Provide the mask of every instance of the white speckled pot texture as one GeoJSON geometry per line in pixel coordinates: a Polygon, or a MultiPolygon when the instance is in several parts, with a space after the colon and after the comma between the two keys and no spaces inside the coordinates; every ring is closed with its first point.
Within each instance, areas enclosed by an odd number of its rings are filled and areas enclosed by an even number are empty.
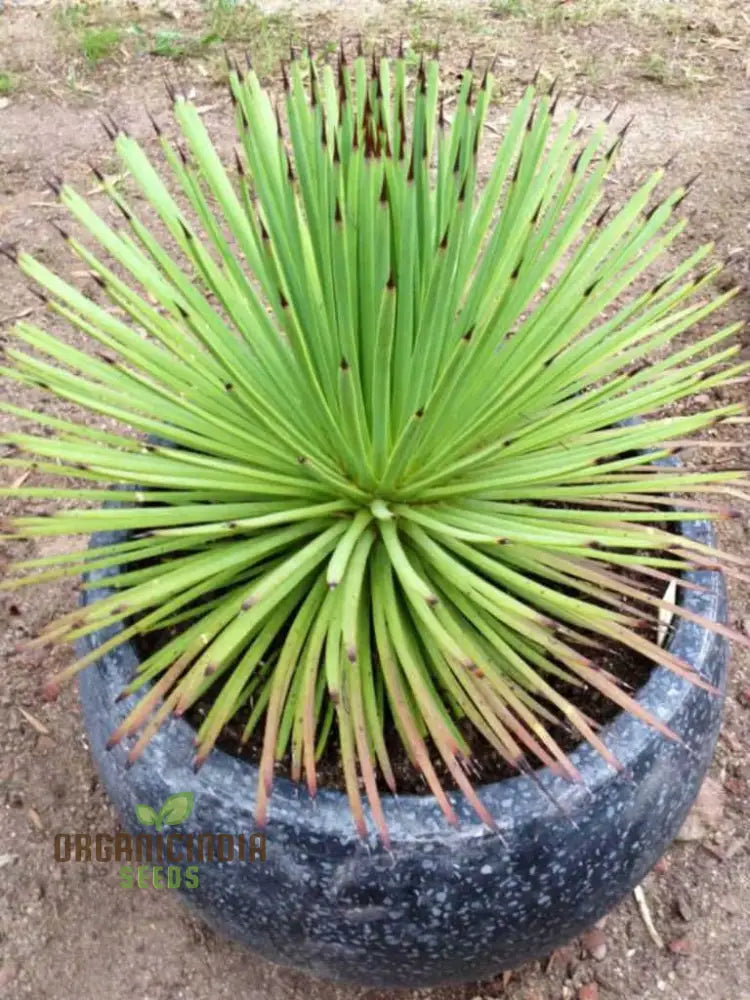
{"type": "MultiPolygon", "coordinates": [[[[689,663],[721,693],[711,694],[659,667],[637,697],[680,736],[682,742],[671,742],[624,713],[603,730],[606,743],[627,770],[617,775],[586,745],[571,755],[585,782],[581,786],[539,771],[540,784],[563,808],[556,807],[529,778],[517,777],[481,787],[480,796],[499,823],[503,835],[489,832],[459,795],[453,796],[461,827],[449,827],[432,797],[390,796],[383,802],[393,844],[385,851],[374,836],[364,843],[354,833],[345,794],[322,789],[313,801],[289,781],[277,779],[272,799],[265,862],[207,862],[199,866],[199,887],[182,895],[212,928],[236,939],[269,960],[298,968],[320,978],[381,987],[416,987],[483,979],[554,949],[597,920],[642,879],[676,835],[710,762],[718,734],[726,675],[727,642],[696,624],[680,619],[669,641],[670,650],[689,663]]],[[[136,700],[114,701],[138,663],[135,645],[126,642],[80,675],[80,695],[93,758],[126,828],[139,832],[134,805],[145,802],[158,809],[169,794],[194,791],[194,814],[174,832],[252,833],[257,768],[216,749],[197,775],[191,768],[193,732],[186,720],[169,720],[135,766],[125,769],[127,746],[105,750],[107,738],[136,700]]],[[[714,621],[726,621],[726,592],[720,573],[701,571],[689,575],[707,591],[682,591],[683,605],[714,621]]],[[[707,522],[684,522],[682,532],[705,543],[713,542],[712,528],[707,522]]],[[[86,638],[80,646],[88,652],[113,634],[111,627],[86,638]]],[[[85,593],[88,601],[106,592],[106,572],[99,572],[103,590],[85,593]]],[[[113,535],[98,535],[92,545],[115,540],[113,535]]]]}

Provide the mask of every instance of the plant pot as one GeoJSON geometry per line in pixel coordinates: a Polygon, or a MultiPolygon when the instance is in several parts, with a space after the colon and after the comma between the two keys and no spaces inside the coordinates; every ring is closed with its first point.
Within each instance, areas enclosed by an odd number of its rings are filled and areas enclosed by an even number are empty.
{"type": "MultiPolygon", "coordinates": [[[[723,638],[680,618],[668,646],[722,692],[713,696],[659,667],[639,694],[639,701],[681,736],[683,743],[670,742],[629,715],[619,714],[603,732],[607,744],[627,770],[617,776],[590,747],[582,745],[571,756],[586,785],[574,785],[540,770],[541,785],[565,810],[555,807],[529,779],[518,777],[483,786],[478,793],[501,827],[502,836],[489,832],[459,795],[451,796],[462,824],[450,828],[432,797],[384,797],[384,808],[392,839],[392,850],[384,850],[374,837],[365,844],[355,835],[345,794],[324,788],[314,800],[287,780],[277,779],[272,797],[265,862],[206,862],[199,867],[199,887],[183,892],[184,899],[216,930],[238,940],[264,957],[326,979],[380,987],[416,987],[483,979],[553,950],[596,921],[643,878],[678,832],[710,763],[718,733],[726,675],[727,647],[723,638]]],[[[145,802],[157,810],[171,793],[193,791],[195,810],[179,831],[237,834],[253,832],[257,767],[216,749],[196,775],[191,768],[193,732],[187,721],[172,719],[156,735],[135,767],[125,769],[127,747],[105,750],[106,739],[134,705],[134,697],[115,704],[115,697],[132,675],[139,657],[129,641],[80,674],[80,696],[92,754],[109,794],[128,830],[139,831],[134,806],[145,802]]],[[[713,621],[726,621],[726,595],[722,575],[701,570],[688,577],[709,589],[682,592],[683,605],[713,621]]],[[[681,532],[708,544],[714,539],[707,522],[684,522],[681,532]]],[[[87,652],[113,634],[111,627],[86,638],[80,645],[87,652]]],[[[86,602],[106,592],[106,572],[98,572],[103,591],[84,593],[86,602]]],[[[120,540],[120,536],[95,535],[91,545],[120,540]]]]}

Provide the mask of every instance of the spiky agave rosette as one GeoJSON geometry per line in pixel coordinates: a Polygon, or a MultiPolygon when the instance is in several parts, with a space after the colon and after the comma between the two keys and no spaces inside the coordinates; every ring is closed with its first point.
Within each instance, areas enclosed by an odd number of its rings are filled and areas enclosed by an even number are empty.
{"type": "Polygon", "coordinates": [[[117,509],[90,508],[112,493],[100,487],[15,489],[14,496],[69,496],[83,506],[11,521],[15,537],[126,530],[128,539],[95,550],[21,561],[15,585],[109,567],[114,595],[57,619],[36,642],[68,641],[121,621],[122,631],[55,677],[52,688],[125,640],[177,624],[173,637],[145,659],[124,693],[144,695],[111,740],[138,735],[129,755],[133,761],[170,713],[181,715],[209,693],[213,704],[197,732],[196,764],[205,760],[229,719],[244,721],[243,740],[264,727],[256,819],[265,823],[276,761],[290,754],[292,776],[316,790],[316,760],[336,740],[356,827],[365,833],[361,784],[382,839],[389,839],[377,784],[396,788],[385,737],[395,731],[451,823],[456,815],[435,768],[437,756],[485,823],[495,826],[466,776],[472,753],[462,721],[514,768],[528,771],[533,759],[576,781],[579,777],[550,730],[561,719],[617,768],[593,721],[560,693],[561,683],[592,687],[672,738],[597,662],[603,648],[617,643],[700,685],[705,682],[642,629],[658,607],[695,619],[678,605],[654,598],[648,582],[670,582],[686,569],[740,561],[668,531],[672,521],[729,515],[726,507],[674,500],[674,493],[737,491],[737,473],[654,466],[692,434],[741,412],[739,404],[689,415],[669,415],[663,408],[738,377],[732,325],[675,346],[675,340],[729,299],[710,291],[716,267],[695,275],[711,248],[703,246],[646,291],[621,297],[672,244],[685,225],[671,220],[687,189],[654,200],[661,169],[609,218],[602,202],[604,183],[620,141],[605,124],[581,140],[573,112],[552,127],[557,97],[528,89],[512,112],[484,186],[478,185],[478,153],[492,80],[468,70],[444,104],[437,61],[424,62],[410,81],[403,58],[347,61],[342,50],[337,69],[300,57],[283,68],[285,116],[251,70],[229,72],[240,146],[230,172],[222,164],[194,104],[173,94],[181,140],[172,143],[154,120],[167,168],[164,180],[136,140],[112,123],[114,146],[150,212],[148,223],[113,184],[102,185],[125,219],[118,232],[66,184],[59,198],[104,255],[63,234],[102,289],[100,305],[23,252],[16,259],[53,309],[104,349],[85,354],[28,323],[18,324],[9,375],[169,444],[153,443],[4,405],[5,410],[54,430],[54,436],[7,433],[3,440],[34,456],[38,469],[83,481],[138,485],[117,509]],[[157,215],[177,250],[168,253],[152,226],[157,215]],[[659,415],[631,426],[622,422],[657,411],[659,415]]]}

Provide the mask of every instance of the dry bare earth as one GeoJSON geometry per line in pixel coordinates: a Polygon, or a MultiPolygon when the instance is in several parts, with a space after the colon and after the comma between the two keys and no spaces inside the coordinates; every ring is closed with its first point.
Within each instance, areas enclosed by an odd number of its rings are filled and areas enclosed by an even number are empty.
{"type": "MultiPolygon", "coordinates": [[[[0,598],[2,683],[0,703],[0,996],[38,1000],[220,1000],[227,997],[378,999],[384,994],[334,988],[273,967],[206,932],[169,893],[121,889],[115,865],[56,865],[51,842],[56,831],[114,831],[117,825],[90,764],[74,692],[69,688],[55,705],[41,703],[37,689],[43,676],[69,659],[69,651],[19,654],[16,644],[77,601],[76,587],[65,583],[0,598]]],[[[748,131],[750,127],[750,15],[728,0],[691,4],[572,0],[561,7],[551,0],[498,0],[469,9],[432,4],[308,3],[268,20],[235,22],[221,28],[235,42],[262,37],[265,66],[290,34],[300,41],[310,31],[319,49],[361,29],[365,39],[395,41],[402,32],[415,52],[440,36],[445,59],[458,65],[474,47],[478,57],[496,55],[502,89],[512,99],[539,63],[545,77],[559,75],[572,99],[586,92],[585,115],[592,121],[620,99],[622,120],[636,116],[612,186],[614,195],[674,153],[676,181],[703,170],[690,203],[691,225],[682,250],[715,238],[718,253],[728,259],[727,284],[746,281],[750,267],[748,131]]],[[[152,144],[143,108],[165,108],[161,74],[167,69],[195,93],[222,148],[230,143],[226,93],[216,85],[220,50],[206,43],[181,63],[143,51],[161,30],[189,39],[206,32],[207,16],[198,4],[167,3],[147,11],[134,4],[89,9],[75,23],[34,2],[0,13],[0,71],[12,74],[14,89],[0,100],[0,240],[19,244],[69,275],[76,267],[48,221],[62,218],[43,180],[56,172],[86,191],[93,183],[85,162],[90,159],[109,174],[117,171],[97,116],[108,109],[135,134],[152,144]],[[81,54],[87,32],[105,25],[121,32],[113,49],[94,66],[81,54]]],[[[726,800],[694,831],[700,839],[676,845],[643,886],[656,928],[672,949],[657,949],[632,899],[610,914],[603,929],[607,953],[595,939],[579,943],[491,983],[415,994],[433,1000],[463,1000],[501,996],[516,1000],[648,1000],[750,999],[750,860],[746,830],[750,801],[750,661],[742,651],[735,652],[725,725],[712,775],[726,800]]],[[[41,308],[12,267],[0,265],[0,338],[20,312],[42,322],[41,308]]],[[[2,392],[21,404],[58,414],[71,408],[5,382],[2,392]]],[[[734,551],[749,550],[746,519],[725,526],[721,542],[734,551]]],[[[732,622],[750,632],[748,588],[733,587],[732,622]]],[[[488,139],[490,149],[504,112],[495,107],[488,139]]],[[[742,319],[750,301],[743,293],[729,311],[742,319]]],[[[719,457],[748,464],[746,446],[719,457]]],[[[46,541],[24,549],[42,555],[61,543],[46,541]]],[[[11,482],[24,472],[13,468],[2,473],[11,482]]],[[[44,484],[34,472],[26,482],[44,484]]],[[[688,458],[700,462],[701,448],[688,458]]]]}

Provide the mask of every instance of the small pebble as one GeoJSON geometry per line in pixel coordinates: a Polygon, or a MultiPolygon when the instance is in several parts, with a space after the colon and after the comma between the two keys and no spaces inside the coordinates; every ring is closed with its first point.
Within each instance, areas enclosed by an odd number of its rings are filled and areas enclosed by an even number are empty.
{"type": "Polygon", "coordinates": [[[690,955],[694,951],[692,942],[685,938],[679,938],[668,943],[668,950],[672,953],[678,955],[690,955]]]}
{"type": "Polygon", "coordinates": [[[583,934],[582,939],[583,947],[594,960],[601,961],[606,957],[607,951],[607,944],[605,934],[601,929],[594,927],[583,934]]]}
{"type": "Polygon", "coordinates": [[[578,993],[578,1000],[599,1000],[599,994],[597,982],[591,982],[581,987],[578,993]]]}
{"type": "Polygon", "coordinates": [[[692,907],[688,898],[685,894],[679,893],[675,898],[674,902],[675,908],[680,917],[686,922],[691,922],[693,915],[692,907]]]}

